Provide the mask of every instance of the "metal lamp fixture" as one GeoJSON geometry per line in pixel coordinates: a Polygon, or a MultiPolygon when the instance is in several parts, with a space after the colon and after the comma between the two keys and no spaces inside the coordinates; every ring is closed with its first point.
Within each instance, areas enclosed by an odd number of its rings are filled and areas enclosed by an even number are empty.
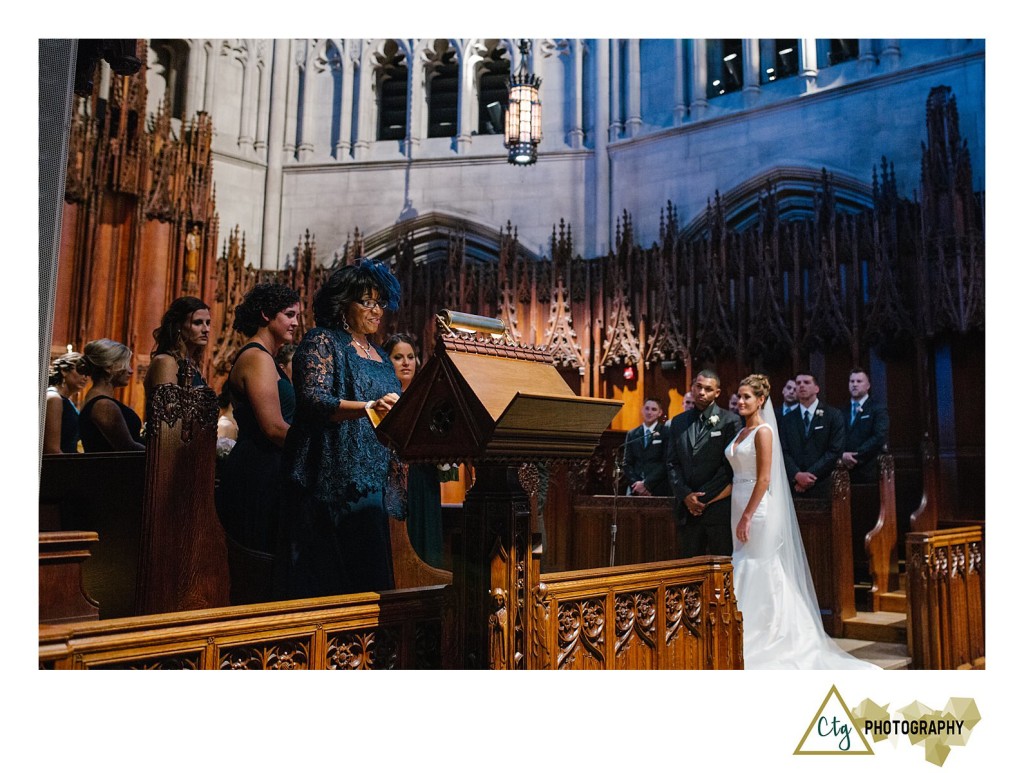
{"type": "Polygon", "coordinates": [[[508,162],[517,165],[531,165],[537,161],[537,147],[542,139],[541,120],[541,105],[539,94],[541,79],[526,70],[526,62],[530,45],[525,39],[518,44],[521,55],[518,73],[509,78],[509,97],[508,112],[505,124],[504,143],[509,152],[508,162]]]}

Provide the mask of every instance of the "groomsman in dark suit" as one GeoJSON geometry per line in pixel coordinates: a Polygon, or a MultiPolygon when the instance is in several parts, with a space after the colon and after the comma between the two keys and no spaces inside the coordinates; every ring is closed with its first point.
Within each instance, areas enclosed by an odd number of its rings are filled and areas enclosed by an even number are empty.
{"type": "Polygon", "coordinates": [[[719,407],[715,401],[720,393],[720,379],[714,371],[702,370],[695,379],[691,390],[695,407],[672,418],[669,428],[666,455],[669,479],[676,499],[677,545],[681,558],[703,555],[732,555],[730,498],[720,496],[732,480],[732,470],[725,456],[725,449],[742,427],[740,417],[719,407]]]}
{"type": "Polygon", "coordinates": [[[888,441],[889,419],[886,407],[870,396],[870,377],[863,368],[855,367],[849,373],[849,389],[851,401],[846,420],[847,426],[846,439],[842,461],[850,471],[851,483],[873,483],[877,481],[877,455],[888,441]]]}
{"type": "Polygon", "coordinates": [[[782,402],[776,409],[777,417],[777,422],[781,427],[781,421],[783,417],[792,411],[798,408],[797,388],[795,379],[789,379],[785,383],[781,391],[782,402]]]}
{"type": "Polygon", "coordinates": [[[623,465],[628,494],[640,496],[672,496],[671,486],[668,481],[667,468],[665,462],[665,425],[662,420],[664,412],[661,401],[656,398],[648,398],[642,408],[643,423],[627,433],[624,446],[623,465]]]}
{"type": "Polygon", "coordinates": [[[824,497],[829,495],[831,474],[844,449],[845,431],[842,413],[826,404],[818,398],[820,388],[814,375],[800,372],[795,378],[799,408],[788,413],[780,423],[780,437],[787,474],[795,494],[811,497],[824,497]]]}

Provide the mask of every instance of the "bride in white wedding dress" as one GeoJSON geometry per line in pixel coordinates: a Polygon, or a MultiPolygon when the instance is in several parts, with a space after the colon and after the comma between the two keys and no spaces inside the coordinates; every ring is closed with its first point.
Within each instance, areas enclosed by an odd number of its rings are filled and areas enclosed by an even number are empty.
{"type": "Polygon", "coordinates": [[[752,374],[740,382],[738,411],[746,424],[725,451],[734,475],[731,494],[732,510],[734,585],[738,606],[743,616],[744,663],[746,669],[878,669],[875,665],[848,655],[824,631],[785,471],[767,376],[752,374]]]}

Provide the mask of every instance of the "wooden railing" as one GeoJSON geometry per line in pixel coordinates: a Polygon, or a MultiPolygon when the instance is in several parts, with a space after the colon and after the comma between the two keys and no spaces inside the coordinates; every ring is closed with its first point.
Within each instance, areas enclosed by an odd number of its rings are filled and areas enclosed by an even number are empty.
{"type": "Polygon", "coordinates": [[[968,527],[907,534],[908,618],[908,642],[913,668],[918,669],[984,668],[984,543],[982,526],[968,527]]]}
{"type": "Polygon", "coordinates": [[[64,625],[41,625],[39,629],[39,664],[42,669],[181,669],[208,670],[231,669],[258,670],[287,669],[435,669],[447,665],[442,650],[442,614],[446,588],[436,586],[413,590],[393,591],[162,614],[64,625]]]}
{"type": "Polygon", "coordinates": [[[742,669],[742,622],[733,591],[731,561],[725,557],[680,560],[644,565],[543,574],[540,585],[534,590],[529,668],[573,670],[742,669]]]}

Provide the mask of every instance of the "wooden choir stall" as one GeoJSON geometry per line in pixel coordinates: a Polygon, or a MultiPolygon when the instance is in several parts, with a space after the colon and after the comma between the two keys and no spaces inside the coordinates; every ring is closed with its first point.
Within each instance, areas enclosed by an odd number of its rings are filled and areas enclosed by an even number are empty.
{"type": "MultiPolygon", "coordinates": [[[[728,557],[679,560],[541,574],[541,537],[531,530],[531,500],[520,481],[524,464],[588,458],[620,405],[618,401],[575,396],[542,349],[517,345],[497,335],[453,330],[470,316],[446,313],[434,356],[377,429],[407,462],[472,461],[475,479],[450,535],[453,563],[450,584],[444,571],[414,572],[419,561],[400,555],[408,541],[396,540],[396,562],[405,576],[442,581],[436,585],[304,600],[221,607],[214,596],[195,606],[196,594],[164,594],[180,601],[177,609],[131,618],[95,619],[89,608],[40,622],[40,668],[341,669],[386,668],[597,669],[742,668],[742,622],[736,606],[728,557]]],[[[201,576],[225,594],[226,559],[219,524],[204,526],[201,556],[220,556],[219,571],[205,563],[180,567],[179,577],[201,576]]],[[[205,512],[207,482],[212,487],[212,438],[201,434],[190,441],[210,444],[210,458],[200,455],[202,469],[194,480],[194,492],[179,494],[178,504],[192,502],[205,512]]],[[[148,459],[145,501],[149,502],[167,461],[148,459]]],[[[176,454],[183,443],[151,445],[146,456],[176,454]]],[[[139,552],[143,576],[152,577],[153,556],[149,548],[139,552]]],[[[141,533],[155,535],[154,525],[146,523],[141,533]]],[[[80,552],[70,561],[82,564],[80,552]]]]}

